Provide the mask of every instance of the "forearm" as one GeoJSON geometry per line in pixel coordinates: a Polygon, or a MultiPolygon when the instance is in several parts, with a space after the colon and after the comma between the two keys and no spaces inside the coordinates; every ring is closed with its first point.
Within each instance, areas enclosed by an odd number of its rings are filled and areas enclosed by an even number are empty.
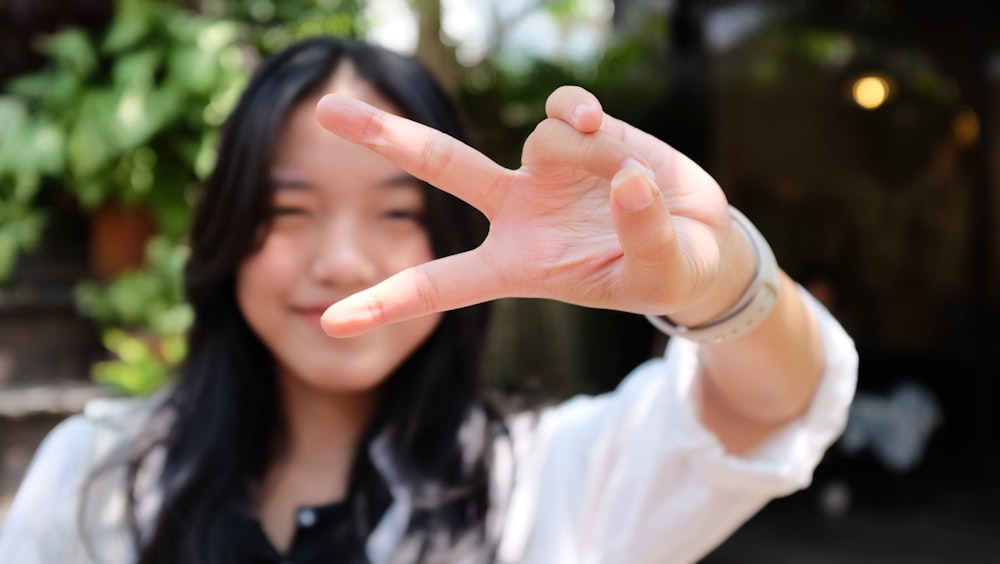
{"type": "MultiPolygon", "coordinates": [[[[793,281],[781,272],[776,301],[764,320],[750,332],[720,343],[704,345],[701,350],[697,394],[702,419],[731,452],[744,452],[759,443],[794,418],[802,414],[809,405],[823,370],[823,348],[816,322],[793,281]]],[[[754,254],[750,242],[740,229],[731,229],[722,253],[726,260],[713,288],[702,301],[673,316],[679,322],[696,322],[715,318],[739,299],[755,273],[754,254]]]]}
{"type": "Polygon", "coordinates": [[[824,363],[823,348],[816,322],[791,279],[782,273],[779,296],[770,314],[755,330],[743,336],[718,344],[705,346],[701,353],[698,395],[702,419],[732,453],[742,453],[754,447],[807,409],[822,375],[824,363]]]}

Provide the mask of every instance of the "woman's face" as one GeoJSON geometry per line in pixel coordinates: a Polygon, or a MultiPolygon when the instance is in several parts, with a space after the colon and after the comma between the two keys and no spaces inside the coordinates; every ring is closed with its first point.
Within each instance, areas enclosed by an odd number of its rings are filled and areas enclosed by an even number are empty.
{"type": "MultiPolygon", "coordinates": [[[[423,185],[375,152],[348,142],[324,130],[313,117],[317,97],[303,102],[291,113],[281,133],[271,170],[273,218],[261,248],[242,262],[237,275],[237,299],[247,322],[275,356],[279,377],[288,377],[317,391],[355,393],[373,390],[431,334],[440,320],[440,314],[388,326],[355,338],[335,339],[326,336],[320,326],[320,315],[334,302],[369,287],[395,273],[434,258],[428,232],[424,224],[425,200],[423,185]]],[[[345,63],[336,72],[323,91],[349,95],[385,110],[400,113],[345,63]]]]}

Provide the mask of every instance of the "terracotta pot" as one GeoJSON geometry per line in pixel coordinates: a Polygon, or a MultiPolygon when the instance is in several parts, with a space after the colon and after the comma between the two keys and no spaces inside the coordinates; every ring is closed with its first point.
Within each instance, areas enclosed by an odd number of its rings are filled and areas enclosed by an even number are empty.
{"type": "Polygon", "coordinates": [[[109,281],[127,270],[140,268],[144,262],[146,244],[155,231],[154,224],[149,212],[140,207],[130,207],[117,202],[108,202],[93,215],[90,226],[90,238],[89,261],[91,273],[98,280],[109,281]]]}

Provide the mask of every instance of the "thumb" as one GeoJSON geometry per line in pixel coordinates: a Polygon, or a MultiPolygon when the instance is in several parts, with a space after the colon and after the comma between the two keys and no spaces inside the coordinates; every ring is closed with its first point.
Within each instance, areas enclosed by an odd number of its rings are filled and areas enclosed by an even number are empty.
{"type": "Polygon", "coordinates": [[[623,285],[630,290],[638,301],[636,305],[645,308],[654,307],[662,313],[687,300],[700,279],[696,248],[711,249],[712,236],[710,230],[689,219],[672,215],[650,171],[636,161],[626,161],[625,165],[611,180],[610,208],[616,231],[624,256],[621,274],[623,285]],[[677,231],[684,223],[683,238],[677,231]]]}
{"type": "Polygon", "coordinates": [[[661,268],[668,265],[677,254],[676,235],[669,210],[650,170],[636,161],[629,159],[611,181],[611,208],[617,234],[627,260],[642,266],[661,268]]]}

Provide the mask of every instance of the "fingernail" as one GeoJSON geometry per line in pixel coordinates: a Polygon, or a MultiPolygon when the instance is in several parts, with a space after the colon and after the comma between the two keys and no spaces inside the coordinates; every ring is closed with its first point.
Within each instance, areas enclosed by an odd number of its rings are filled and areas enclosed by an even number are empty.
{"type": "Polygon", "coordinates": [[[619,207],[629,213],[636,213],[648,207],[654,201],[656,187],[651,178],[651,173],[642,172],[642,167],[627,166],[621,170],[612,181],[613,193],[619,207]]]}
{"type": "Polygon", "coordinates": [[[651,169],[648,166],[633,158],[629,157],[624,160],[622,164],[622,170],[628,169],[632,169],[642,173],[648,178],[655,183],[655,176],[651,169]]]}
{"type": "Polygon", "coordinates": [[[351,296],[330,306],[321,316],[321,327],[328,336],[338,338],[351,337],[365,331],[364,327],[370,327],[376,315],[366,304],[355,298],[351,296]]]}
{"type": "Polygon", "coordinates": [[[598,107],[586,103],[582,103],[575,107],[570,117],[570,121],[573,126],[580,131],[586,133],[595,131],[601,127],[602,115],[602,110],[598,107]]]}

